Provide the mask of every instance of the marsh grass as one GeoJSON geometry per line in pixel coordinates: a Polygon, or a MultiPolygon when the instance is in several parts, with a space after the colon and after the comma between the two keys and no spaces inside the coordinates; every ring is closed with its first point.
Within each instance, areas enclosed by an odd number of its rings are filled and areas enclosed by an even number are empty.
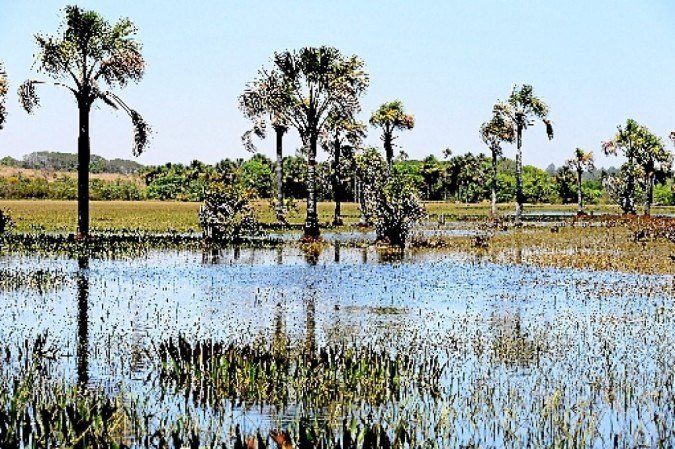
{"type": "Polygon", "coordinates": [[[165,384],[183,392],[197,402],[215,405],[225,399],[246,407],[272,405],[282,410],[290,406],[302,406],[303,410],[319,413],[330,407],[345,411],[354,404],[365,403],[375,406],[391,401],[398,401],[410,395],[413,391],[435,397],[440,394],[443,368],[436,356],[417,361],[406,354],[392,354],[374,347],[348,344],[325,346],[318,349],[306,346],[290,347],[286,344],[259,342],[244,345],[230,344],[208,340],[192,343],[181,337],[160,343],[156,352],[161,362],[160,377],[165,384]]]}

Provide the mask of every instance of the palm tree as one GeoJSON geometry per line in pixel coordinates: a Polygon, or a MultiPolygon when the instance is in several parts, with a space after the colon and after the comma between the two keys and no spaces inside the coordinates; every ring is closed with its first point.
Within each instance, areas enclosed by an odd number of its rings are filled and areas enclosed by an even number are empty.
{"type": "Polygon", "coordinates": [[[275,53],[273,63],[280,76],[271,82],[279,83],[269,89],[280,94],[269,99],[270,110],[283,110],[289,125],[298,131],[307,155],[307,211],[304,229],[304,238],[313,239],[320,236],[317,208],[316,171],[316,158],[319,139],[326,128],[330,116],[352,117],[360,111],[359,99],[366,89],[369,83],[368,75],[363,71],[364,63],[358,56],[345,57],[338,49],[330,47],[306,47],[296,51],[287,51],[275,53]]]}
{"type": "Polygon", "coordinates": [[[5,105],[7,92],[8,92],[8,82],[6,73],[3,65],[0,61],[0,131],[4,126],[6,119],[7,113],[5,105]]]}
{"type": "Polygon", "coordinates": [[[370,125],[382,128],[382,133],[381,140],[383,140],[388,169],[388,175],[391,174],[393,157],[393,141],[398,137],[393,135],[395,130],[408,130],[414,128],[414,116],[405,112],[403,104],[400,100],[395,100],[381,105],[371,116],[370,121],[370,125]]]}
{"type": "Polygon", "coordinates": [[[90,125],[89,119],[91,108],[98,99],[114,109],[121,109],[129,115],[134,127],[134,138],[133,155],[141,155],[149,140],[150,128],[138,112],[132,109],[115,94],[104,88],[125,87],[130,81],[139,82],[145,72],[145,62],[141,54],[141,45],[135,38],[137,29],[129,19],[121,19],[112,25],[95,11],[85,11],[76,6],[67,6],[60,32],[54,36],[35,35],[39,50],[37,58],[38,69],[56,81],[50,82],[39,80],[27,80],[19,87],[19,96],[23,107],[30,115],[40,103],[35,90],[37,84],[48,84],[68,90],[75,98],[79,112],[78,163],[78,215],[77,226],[79,239],[89,236],[89,169],[91,154],[89,133],[90,125]]]}
{"type": "Polygon", "coordinates": [[[492,157],[491,203],[491,213],[494,218],[497,214],[497,199],[498,165],[498,159],[502,152],[501,143],[513,143],[515,136],[514,128],[511,124],[508,116],[503,115],[501,108],[494,108],[492,118],[481,125],[480,132],[482,140],[490,149],[492,157]]]}
{"type": "Polygon", "coordinates": [[[239,98],[240,109],[253,123],[253,128],[245,133],[242,137],[245,147],[252,152],[257,152],[252,140],[253,133],[263,140],[266,136],[267,121],[269,121],[275,132],[276,142],[276,185],[277,195],[275,211],[277,219],[282,225],[286,223],[286,211],[284,207],[283,178],[283,137],[288,130],[288,122],[285,113],[289,105],[283,103],[283,99],[287,98],[281,90],[287,88],[281,81],[280,74],[276,71],[267,71],[262,69],[255,80],[247,84],[245,91],[239,98]]]}
{"type": "Polygon", "coordinates": [[[583,204],[582,177],[584,171],[590,171],[594,170],[594,158],[592,152],[587,152],[581,148],[576,148],[573,158],[567,161],[566,166],[576,172],[577,177],[578,203],[578,208],[577,215],[584,215],[583,204]]]}
{"type": "Polygon", "coordinates": [[[321,135],[321,146],[333,156],[332,167],[332,186],[335,204],[333,223],[334,227],[343,225],[343,220],[341,214],[341,199],[343,194],[342,183],[342,156],[353,159],[354,151],[359,148],[364,137],[366,126],[361,122],[357,121],[352,117],[337,117],[335,116],[330,118],[327,124],[325,132],[321,135]]]}
{"type": "Polygon", "coordinates": [[[549,109],[548,105],[539,98],[535,96],[531,85],[514,86],[514,87],[506,103],[498,102],[493,109],[505,117],[513,128],[517,144],[516,165],[516,224],[521,222],[524,201],[522,179],[523,164],[522,157],[522,137],[523,131],[534,124],[535,120],[539,120],[545,125],[547,136],[550,141],[553,137],[553,128],[551,122],[548,118],[549,109]]]}

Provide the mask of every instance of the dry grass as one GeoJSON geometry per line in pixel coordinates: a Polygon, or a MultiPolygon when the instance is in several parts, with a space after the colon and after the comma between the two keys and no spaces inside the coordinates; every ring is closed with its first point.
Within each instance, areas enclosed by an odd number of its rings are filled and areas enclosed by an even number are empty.
{"type": "MultiPolygon", "coordinates": [[[[76,172],[45,170],[19,168],[0,165],[0,178],[17,177],[21,176],[29,178],[37,178],[35,177],[45,178],[48,182],[61,177],[75,178],[78,176],[76,172]]],[[[139,185],[142,185],[142,180],[136,175],[127,175],[115,173],[90,173],[90,179],[99,179],[105,181],[113,182],[119,179],[126,181],[132,181],[139,185]]]]}

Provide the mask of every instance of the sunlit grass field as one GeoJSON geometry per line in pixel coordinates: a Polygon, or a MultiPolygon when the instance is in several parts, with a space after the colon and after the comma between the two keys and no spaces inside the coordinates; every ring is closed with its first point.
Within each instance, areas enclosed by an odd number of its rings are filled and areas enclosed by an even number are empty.
{"type": "MultiPolygon", "coordinates": [[[[151,232],[165,232],[170,231],[185,232],[199,230],[198,217],[199,203],[147,201],[96,201],[91,203],[91,225],[93,230],[137,230],[151,232]]],[[[35,200],[0,200],[0,209],[9,210],[15,224],[15,230],[21,232],[36,230],[67,233],[76,231],[76,201],[35,200]]],[[[478,218],[489,215],[489,203],[467,204],[448,202],[428,202],[425,207],[433,220],[444,214],[448,220],[478,218]]],[[[573,205],[532,205],[525,208],[526,213],[541,213],[562,212],[573,213],[577,208],[573,205]]],[[[354,224],[359,221],[359,211],[356,203],[342,203],[342,213],[346,225],[354,224]]],[[[266,224],[275,223],[274,214],[267,201],[260,201],[255,204],[259,219],[266,224]]],[[[321,202],[318,206],[320,223],[327,225],[332,221],[334,204],[330,202],[321,202]]],[[[305,203],[297,200],[297,208],[288,216],[290,224],[301,225],[304,219],[305,203]]],[[[618,207],[602,205],[590,207],[586,210],[596,212],[618,213],[618,207]]],[[[653,214],[675,213],[675,207],[654,207],[653,214]]],[[[513,213],[514,206],[510,204],[501,204],[499,208],[501,213],[513,213]]]]}

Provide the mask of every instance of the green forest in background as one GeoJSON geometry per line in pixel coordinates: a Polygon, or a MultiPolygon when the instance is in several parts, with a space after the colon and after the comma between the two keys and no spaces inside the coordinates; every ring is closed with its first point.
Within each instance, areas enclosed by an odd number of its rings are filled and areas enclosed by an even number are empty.
{"type": "MultiPolygon", "coordinates": [[[[90,182],[92,200],[153,200],[202,201],[209,182],[242,183],[262,199],[272,198],[275,192],[274,161],[258,152],[247,159],[223,160],[215,164],[207,164],[196,160],[188,164],[175,163],[153,166],[144,166],[134,161],[119,159],[108,160],[99,156],[92,156],[91,172],[117,175],[104,178],[93,177],[90,182]]],[[[476,203],[490,199],[490,158],[483,154],[467,153],[445,158],[430,155],[421,160],[409,160],[402,153],[394,160],[394,170],[412,181],[423,199],[429,201],[443,200],[476,203]]],[[[9,157],[0,158],[0,168],[11,168],[0,172],[0,199],[46,199],[73,200],[77,198],[77,180],[73,175],[77,169],[77,158],[75,154],[50,152],[40,152],[27,155],[20,160],[9,157]],[[12,169],[41,170],[38,175],[12,169]]],[[[545,170],[526,164],[523,174],[523,187],[526,203],[572,204],[577,200],[576,174],[566,166],[556,167],[552,164],[545,170]]],[[[287,198],[306,199],[306,158],[301,154],[285,157],[283,162],[284,194],[287,198]]],[[[612,203],[604,188],[604,180],[618,171],[613,167],[593,169],[583,174],[583,190],[585,201],[589,204],[612,203]]],[[[497,190],[499,203],[512,201],[515,194],[515,160],[500,157],[497,190]]],[[[331,181],[334,168],[330,162],[318,162],[318,194],[320,202],[335,200],[334,187],[331,181]]],[[[342,181],[339,192],[342,201],[353,201],[356,187],[353,163],[346,159],[341,169],[342,181]]],[[[672,177],[660,180],[655,187],[655,204],[675,205],[672,177]]]]}

